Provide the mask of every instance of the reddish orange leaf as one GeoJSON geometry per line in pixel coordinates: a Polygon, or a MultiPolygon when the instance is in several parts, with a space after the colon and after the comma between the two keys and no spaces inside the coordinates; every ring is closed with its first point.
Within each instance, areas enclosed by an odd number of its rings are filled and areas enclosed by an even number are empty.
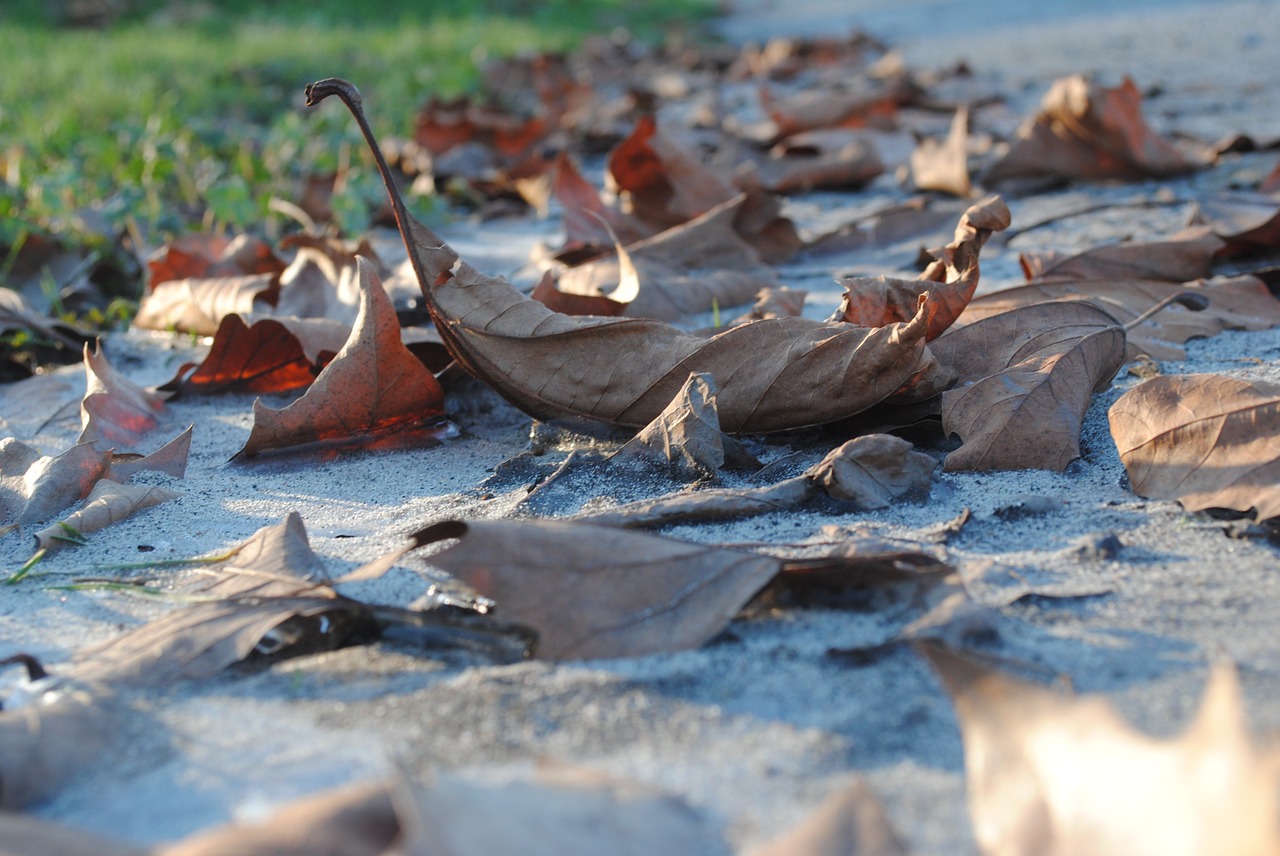
{"type": "Polygon", "coordinates": [[[302,397],[281,411],[254,402],[254,424],[246,444],[233,459],[246,459],[260,454],[318,442],[335,441],[365,446],[384,441],[402,440],[420,429],[438,425],[443,413],[443,393],[436,379],[403,344],[395,311],[369,261],[358,258],[358,278],[361,297],[359,316],[348,341],[302,397]]]}

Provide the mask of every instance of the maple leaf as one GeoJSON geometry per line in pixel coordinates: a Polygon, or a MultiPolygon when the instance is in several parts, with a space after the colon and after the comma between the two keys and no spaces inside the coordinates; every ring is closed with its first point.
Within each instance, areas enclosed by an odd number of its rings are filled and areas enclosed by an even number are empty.
{"type": "Polygon", "coordinates": [[[1200,166],[1186,158],[1171,144],[1151,130],[1141,114],[1141,93],[1128,77],[1119,87],[1105,88],[1079,74],[1057,80],[1044,97],[1039,113],[1022,125],[1010,150],[987,170],[981,181],[988,186],[1011,181],[1050,183],[1059,181],[1120,179],[1129,180],[1176,175],[1192,171],[1200,166]]]}
{"type": "Polygon", "coordinates": [[[361,311],[347,342],[301,398],[282,410],[274,410],[255,400],[253,428],[243,448],[232,459],[247,459],[267,451],[275,451],[329,440],[366,445],[399,437],[400,442],[425,429],[435,431],[443,414],[443,392],[431,372],[402,344],[397,316],[371,264],[360,258],[357,273],[361,295],[361,311]]]}
{"type": "Polygon", "coordinates": [[[1152,498],[1175,499],[1190,511],[1219,507],[1256,515],[1259,520],[1280,517],[1280,423],[1280,385],[1205,374],[1153,378],[1124,393],[1108,411],[1111,432],[1135,493],[1152,498]]]}
{"type": "Polygon", "coordinates": [[[707,372],[720,384],[719,403],[722,428],[729,432],[778,430],[831,421],[869,407],[917,376],[930,363],[922,339],[927,319],[924,305],[911,321],[871,330],[841,323],[822,323],[800,318],[782,318],[736,327],[710,339],[689,335],[660,322],[628,319],[569,318],[521,295],[504,280],[486,277],[461,261],[441,238],[408,215],[359,105],[359,94],[348,82],[332,79],[310,85],[310,103],[337,93],[354,113],[378,162],[430,312],[447,347],[461,365],[519,407],[541,419],[583,417],[614,424],[642,427],[663,411],[691,372],[707,372]]]}
{"type": "Polygon", "coordinates": [[[1000,673],[936,643],[921,643],[920,650],[937,671],[954,702],[963,740],[970,812],[979,846],[990,856],[1026,854],[1113,856],[1188,856],[1211,853],[1233,856],[1259,856],[1280,851],[1276,806],[1280,803],[1280,758],[1252,748],[1243,715],[1238,681],[1232,668],[1218,666],[1211,674],[1197,718],[1181,736],[1163,741],[1134,731],[1102,697],[1070,697],[1000,673]]]}

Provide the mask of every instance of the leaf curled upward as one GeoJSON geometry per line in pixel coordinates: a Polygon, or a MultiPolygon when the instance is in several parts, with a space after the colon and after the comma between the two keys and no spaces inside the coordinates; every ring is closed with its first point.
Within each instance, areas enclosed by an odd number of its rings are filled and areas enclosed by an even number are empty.
{"type": "Polygon", "coordinates": [[[651,421],[668,405],[692,371],[710,374],[718,385],[721,426],[727,433],[773,431],[829,422],[868,408],[916,378],[932,362],[924,343],[929,313],[924,304],[907,320],[875,329],[799,318],[779,318],[743,325],[708,338],[690,335],[667,324],[643,319],[570,317],[556,313],[521,294],[503,279],[486,276],[466,264],[440,237],[411,217],[405,207],[361,109],[360,94],[350,82],[331,78],[307,86],[309,105],[335,94],[351,109],[379,163],[395,214],[428,308],[446,346],[458,362],[522,410],[540,419],[584,418],[610,424],[640,427],[651,421]]]}

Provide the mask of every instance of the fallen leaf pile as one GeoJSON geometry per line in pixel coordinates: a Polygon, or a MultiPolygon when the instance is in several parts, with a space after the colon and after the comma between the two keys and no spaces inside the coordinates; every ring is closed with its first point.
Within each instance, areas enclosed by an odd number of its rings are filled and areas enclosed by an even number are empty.
{"type": "MultiPolygon", "coordinates": [[[[1021,192],[1064,183],[1140,181],[1209,169],[1208,146],[1162,137],[1145,120],[1138,86],[1063,77],[1015,131],[966,73],[915,74],[879,46],[856,38],[759,47],[726,57],[621,56],[622,44],[596,42],[571,57],[544,55],[494,64],[489,73],[498,99],[429,100],[389,162],[370,129],[357,87],[336,77],[306,87],[309,107],[335,95],[352,113],[382,178],[407,261],[384,266],[368,242],[299,234],[270,245],[248,236],[186,235],[155,253],[136,328],[212,338],[202,360],[168,365],[169,383],[146,389],[108,361],[112,340],[92,348],[17,292],[0,292],[0,322],[84,351],[85,391],[46,411],[37,377],[5,403],[0,440],[0,538],[36,538],[32,559],[7,580],[24,585],[41,557],[135,513],[174,499],[200,425],[162,446],[151,435],[196,395],[222,394],[248,434],[227,470],[274,475],[345,455],[383,455],[391,473],[406,446],[450,456],[455,437],[483,438],[486,416],[532,426],[529,451],[502,462],[447,520],[394,520],[401,541],[370,551],[352,571],[331,578],[297,513],[178,576],[151,570],[106,585],[156,581],[173,608],[54,663],[15,653],[1,664],[29,670],[0,711],[0,809],[35,807],[112,753],[119,734],[148,721],[147,699],[231,669],[390,639],[405,650],[498,669],[514,662],[655,658],[732,643],[751,619],[815,610],[874,613],[881,637],[823,655],[859,665],[913,649],[937,672],[959,720],[974,836],[984,854],[1276,852],[1277,758],[1250,743],[1232,671],[1214,671],[1200,717],[1182,737],[1163,741],[1137,734],[1101,700],[1060,695],[993,666],[1031,666],[988,650],[1028,598],[1044,603],[1112,592],[1111,582],[1065,593],[965,555],[967,511],[928,543],[863,538],[842,527],[790,544],[728,544],[708,526],[787,510],[807,519],[924,506],[966,472],[1068,470],[1081,456],[1087,414],[1108,395],[1110,428],[1133,495],[1268,520],[1280,519],[1280,387],[1261,379],[1175,373],[1189,340],[1280,325],[1269,255],[1280,249],[1276,198],[1200,192],[1193,224],[1160,240],[1117,241],[1066,254],[1034,246],[1035,227],[1017,223],[1021,192]],[[419,184],[494,217],[530,211],[561,218],[564,243],[535,252],[531,283],[483,272],[411,213],[400,188],[419,184]],[[845,292],[834,314],[805,309],[806,291],[787,284],[787,259],[815,263],[843,247],[889,264],[833,275],[845,292]],[[891,186],[895,169],[907,189],[825,231],[808,228],[784,196],[891,186]],[[34,437],[78,398],[81,434],[63,449],[38,449],[34,437]],[[422,585],[408,607],[353,595],[395,571],[422,585]],[[1025,283],[995,290],[981,277],[1017,238],[1025,283]],[[478,509],[500,492],[515,517],[494,520],[478,509]],[[1137,359],[1157,376],[1135,384],[1123,372],[1137,359]],[[648,530],[703,526],[693,541],[648,530]]],[[[167,844],[136,848],[11,813],[0,818],[0,852],[201,854],[585,853],[632,852],[798,854],[909,852],[869,785],[855,780],[778,838],[740,849],[715,813],[651,786],[551,763],[502,783],[457,774],[405,775],[328,791],[280,809],[268,823],[238,822],[167,844]]],[[[1043,512],[1012,504],[1009,518],[1043,512]]]]}

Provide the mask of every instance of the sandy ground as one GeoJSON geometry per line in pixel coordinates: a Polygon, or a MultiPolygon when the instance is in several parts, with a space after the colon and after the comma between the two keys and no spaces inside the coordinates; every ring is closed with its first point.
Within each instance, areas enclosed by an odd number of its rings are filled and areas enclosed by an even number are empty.
{"type": "MultiPolygon", "coordinates": [[[[799,820],[834,790],[860,776],[884,799],[893,823],[919,854],[974,852],[964,800],[962,750],[950,705],[930,671],[906,649],[861,666],[828,655],[828,650],[882,642],[903,626],[904,614],[808,610],[738,621],[715,643],[680,655],[558,665],[536,662],[498,667],[464,655],[435,656],[386,643],[297,659],[267,669],[178,686],[138,701],[147,725],[122,737],[113,755],[37,812],[42,817],[140,842],[168,840],[230,818],[259,817],[289,798],[399,768],[418,780],[444,769],[486,779],[524,776],[544,756],[651,784],[682,796],[742,846],[766,840],[799,820]]],[[[1226,659],[1239,664],[1252,726],[1261,733],[1280,727],[1280,656],[1273,635],[1280,618],[1280,561],[1272,543],[1228,537],[1226,523],[1132,495],[1107,430],[1105,408],[1137,380],[1122,372],[1112,390],[1097,396],[1084,428],[1083,457],[1063,473],[937,474],[930,500],[862,514],[816,508],[725,525],[673,527],[665,534],[694,541],[787,543],[818,536],[822,528],[920,541],[968,507],[974,518],[946,547],[950,560],[970,576],[988,559],[1010,567],[1039,592],[1107,594],[1090,598],[1024,601],[1001,609],[999,653],[1065,674],[1080,690],[1104,693],[1143,729],[1175,733],[1194,711],[1209,661],[1226,659]],[[1108,559],[1089,548],[1110,535],[1123,545],[1108,559]]],[[[970,4],[743,0],[724,28],[732,38],[836,30],[860,23],[901,46],[912,67],[943,66],[961,58],[1034,104],[1056,75],[1083,70],[1163,88],[1146,109],[1156,127],[1214,139],[1232,131],[1279,137],[1280,19],[1271,3],[1139,3],[1118,14],[1106,3],[970,4]]],[[[302,515],[315,548],[336,576],[397,546],[406,533],[443,518],[509,515],[521,490],[499,490],[488,500],[477,488],[494,466],[526,448],[529,420],[492,397],[478,397],[457,438],[430,449],[228,465],[250,428],[252,396],[174,401],[152,437],[164,439],[196,425],[189,475],[181,483],[155,476],[184,496],[94,536],[90,547],[63,551],[40,566],[46,573],[93,574],[92,565],[183,557],[225,549],[294,510],[302,515]]],[[[23,649],[54,665],[85,645],[164,612],[172,604],[113,594],[59,591],[55,574],[0,592],[0,653],[23,649]]],[[[984,254],[983,291],[1019,282],[1016,250],[1080,249],[1109,240],[1167,235],[1185,223],[1187,205],[1069,217],[984,254]]],[[[1188,361],[1161,365],[1166,373],[1214,372],[1280,381],[1280,331],[1228,334],[1190,346],[1188,361]]],[[[519,275],[530,248],[557,230],[551,221],[535,226],[450,224],[444,235],[481,270],[519,275]]],[[[191,355],[190,341],[135,334],[107,343],[116,366],[141,383],[160,383],[191,355]]],[[[836,272],[883,269],[885,259],[850,256],[797,262],[781,269],[783,282],[815,290],[811,313],[824,316],[837,299],[836,272]]],[[[1150,197],[1157,185],[1077,189],[1011,204],[1015,226],[1084,202],[1150,197]]],[[[347,591],[364,599],[406,605],[425,591],[425,563],[414,558],[385,579],[347,591]]],[[[795,199],[794,215],[812,228],[895,190],[882,182],[855,197],[795,199]]],[[[767,460],[795,452],[814,462],[837,442],[806,433],[754,444],[767,460]]],[[[559,508],[632,489],[603,477],[582,479],[559,508]]],[[[76,434],[75,413],[47,427],[36,442],[59,450],[76,434]]],[[[974,582],[978,599],[997,605],[1010,599],[1006,578],[974,582]]],[[[17,567],[31,544],[12,535],[0,542],[0,567],[17,567]]],[[[1205,177],[1164,184],[1180,199],[1205,177]]]]}

